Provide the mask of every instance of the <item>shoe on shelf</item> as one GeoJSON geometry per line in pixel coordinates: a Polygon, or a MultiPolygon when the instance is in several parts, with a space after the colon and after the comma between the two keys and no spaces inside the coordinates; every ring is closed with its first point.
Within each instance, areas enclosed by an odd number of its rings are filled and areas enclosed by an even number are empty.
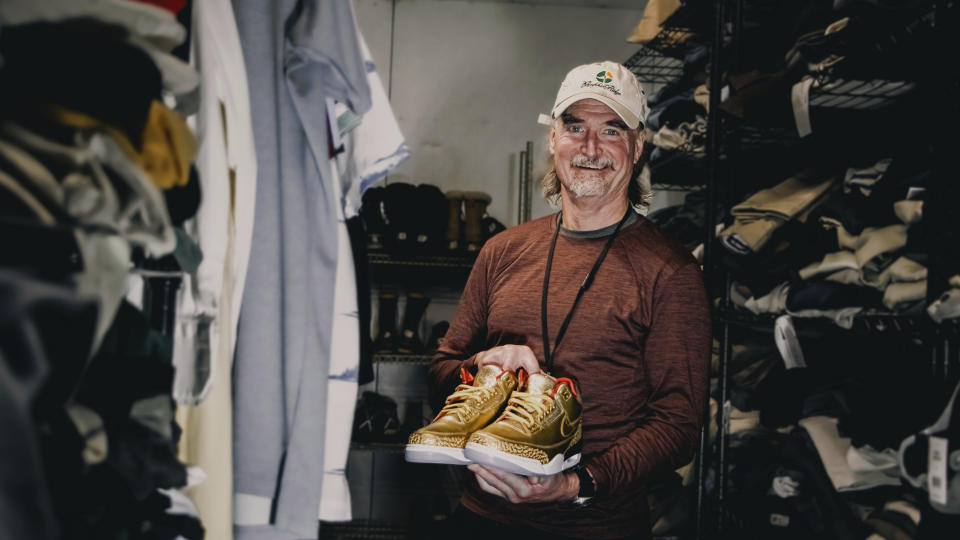
{"type": "Polygon", "coordinates": [[[433,325],[429,339],[426,345],[427,351],[429,354],[433,354],[437,351],[438,347],[442,345],[444,337],[450,326],[448,321],[441,321],[433,325]]]}
{"type": "Polygon", "coordinates": [[[472,462],[497,468],[520,475],[553,475],[573,467],[580,462],[582,437],[581,422],[582,404],[571,380],[567,378],[555,378],[543,372],[527,376],[521,375],[522,382],[519,387],[527,389],[513,392],[503,413],[494,422],[470,436],[464,448],[464,456],[472,462]]]}
{"type": "Polygon", "coordinates": [[[444,193],[448,203],[448,223],[446,229],[446,248],[451,251],[458,251],[462,244],[461,238],[462,224],[462,207],[464,196],[464,192],[456,190],[451,190],[444,193]]]}
{"type": "Polygon", "coordinates": [[[373,342],[373,354],[397,354],[396,322],[396,318],[398,298],[397,291],[389,288],[380,289],[378,296],[378,332],[373,342]]]}
{"type": "Polygon", "coordinates": [[[364,391],[356,406],[354,422],[353,437],[354,442],[396,442],[399,434],[400,424],[397,414],[397,404],[392,398],[370,391],[364,391]]]}
{"type": "Polygon", "coordinates": [[[482,221],[488,206],[492,200],[490,195],[484,192],[474,191],[469,191],[463,193],[464,223],[464,229],[463,234],[466,245],[466,252],[475,252],[479,251],[485,240],[483,225],[482,221]]]}
{"type": "Polygon", "coordinates": [[[430,298],[421,293],[412,292],[408,292],[400,332],[397,338],[396,346],[397,350],[400,354],[424,354],[425,348],[419,336],[417,331],[426,309],[430,302],[430,298]]]}
{"type": "Polygon", "coordinates": [[[416,463],[431,463],[465,465],[471,462],[464,457],[464,446],[470,434],[489,424],[501,411],[517,384],[517,378],[513,372],[501,370],[498,366],[487,365],[480,368],[474,378],[465,368],[461,368],[461,383],[447,398],[443,407],[430,424],[417,430],[409,437],[405,452],[406,461],[416,463]]]}

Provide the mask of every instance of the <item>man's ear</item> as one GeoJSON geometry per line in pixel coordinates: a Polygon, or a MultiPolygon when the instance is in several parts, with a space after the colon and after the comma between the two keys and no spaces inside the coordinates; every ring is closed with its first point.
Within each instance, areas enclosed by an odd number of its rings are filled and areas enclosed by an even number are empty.
{"type": "Polygon", "coordinates": [[[554,125],[551,128],[548,140],[548,150],[550,155],[554,155],[555,151],[556,141],[556,124],[554,121],[554,125]]]}

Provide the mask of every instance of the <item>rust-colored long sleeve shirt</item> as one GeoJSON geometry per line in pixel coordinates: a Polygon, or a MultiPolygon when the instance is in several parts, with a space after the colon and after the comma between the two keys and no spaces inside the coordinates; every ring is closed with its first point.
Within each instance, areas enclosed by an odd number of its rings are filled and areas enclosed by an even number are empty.
{"type": "MultiPolygon", "coordinates": [[[[472,478],[460,502],[477,514],[502,522],[522,524],[568,536],[599,538],[620,537],[649,530],[645,485],[658,474],[686,464],[695,453],[707,395],[711,330],[708,304],[699,267],[689,253],[642,216],[621,230],[591,285],[582,298],[554,358],[553,375],[574,379],[583,402],[583,461],[596,481],[599,495],[591,506],[579,509],[566,504],[514,504],[481,491],[472,478]]],[[[526,344],[543,363],[540,305],[544,274],[550,242],[558,222],[556,213],[510,229],[492,238],[483,248],[470,275],[455,317],[430,368],[433,391],[441,399],[456,387],[460,367],[475,368],[475,353],[505,344],[526,344]]],[[[560,230],[549,283],[548,318],[551,345],[578,289],[609,237],[560,230]]]]}

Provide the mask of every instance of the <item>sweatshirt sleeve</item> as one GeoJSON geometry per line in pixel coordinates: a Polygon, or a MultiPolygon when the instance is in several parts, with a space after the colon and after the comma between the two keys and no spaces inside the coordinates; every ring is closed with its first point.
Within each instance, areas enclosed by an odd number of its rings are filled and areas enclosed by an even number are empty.
{"type": "Polygon", "coordinates": [[[619,439],[607,450],[586,462],[586,466],[595,479],[600,496],[617,493],[623,490],[634,491],[647,484],[658,475],[689,463],[696,451],[708,393],[711,328],[709,307],[700,270],[695,264],[689,263],[657,281],[653,293],[652,319],[645,345],[643,372],[650,389],[649,401],[635,429],[619,439]]]}
{"type": "Polygon", "coordinates": [[[454,317],[428,369],[431,403],[437,411],[447,395],[451,393],[460,382],[459,371],[461,367],[472,368],[476,365],[475,355],[482,350],[486,341],[487,327],[489,278],[492,274],[490,245],[486,244],[478,255],[463,291],[454,317]]]}

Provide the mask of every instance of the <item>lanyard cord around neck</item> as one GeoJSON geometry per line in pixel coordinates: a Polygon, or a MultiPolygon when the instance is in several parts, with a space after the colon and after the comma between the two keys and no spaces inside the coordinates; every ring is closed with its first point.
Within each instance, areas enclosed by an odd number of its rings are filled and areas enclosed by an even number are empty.
{"type": "MultiPolygon", "coordinates": [[[[574,310],[585,292],[590,286],[599,268],[610,249],[618,233],[632,212],[632,208],[628,205],[627,211],[617,225],[591,269],[581,284],[576,297],[559,330],[553,348],[553,353],[557,350],[571,320],[574,310]]],[[[548,290],[553,258],[559,232],[562,222],[562,213],[558,218],[556,227],[549,250],[543,285],[541,303],[541,313],[543,348],[546,367],[549,374],[553,372],[553,358],[549,342],[549,337],[547,315],[548,290]]]]}

